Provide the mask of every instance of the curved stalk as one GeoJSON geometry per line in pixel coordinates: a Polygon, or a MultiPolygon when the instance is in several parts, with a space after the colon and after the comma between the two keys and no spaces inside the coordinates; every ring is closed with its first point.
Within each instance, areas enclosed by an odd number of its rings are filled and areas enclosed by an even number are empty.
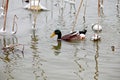
{"type": "Polygon", "coordinates": [[[16,34],[16,33],[18,29],[17,23],[16,23],[15,19],[19,19],[18,18],[15,14],[13,20],[12,32],[12,34],[16,34]],[[16,30],[14,30],[14,25],[16,25],[16,30]]]}

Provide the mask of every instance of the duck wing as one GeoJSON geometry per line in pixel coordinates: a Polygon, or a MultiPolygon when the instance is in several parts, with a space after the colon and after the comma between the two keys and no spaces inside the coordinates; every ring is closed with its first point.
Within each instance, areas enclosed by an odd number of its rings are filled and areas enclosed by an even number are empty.
{"type": "Polygon", "coordinates": [[[75,34],[69,33],[71,34],[64,35],[61,39],[66,41],[70,41],[79,40],[80,39],[80,35],[79,34],[75,34]]]}

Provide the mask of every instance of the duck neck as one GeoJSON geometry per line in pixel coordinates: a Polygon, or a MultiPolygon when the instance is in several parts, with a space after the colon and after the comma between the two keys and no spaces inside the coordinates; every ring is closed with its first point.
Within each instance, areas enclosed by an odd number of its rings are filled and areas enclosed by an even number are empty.
{"type": "Polygon", "coordinates": [[[60,32],[58,35],[58,38],[56,39],[61,40],[61,38],[62,34],[60,32]]]}

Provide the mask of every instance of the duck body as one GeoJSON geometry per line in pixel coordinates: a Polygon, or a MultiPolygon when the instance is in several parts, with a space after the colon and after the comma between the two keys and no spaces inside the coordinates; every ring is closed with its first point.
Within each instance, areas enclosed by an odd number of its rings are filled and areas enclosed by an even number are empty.
{"type": "Polygon", "coordinates": [[[71,34],[67,34],[61,37],[62,40],[68,41],[72,41],[81,40],[81,36],[77,34],[73,34],[69,33],[71,34]]]}
{"type": "Polygon", "coordinates": [[[61,31],[59,30],[55,30],[51,36],[52,37],[55,35],[59,36],[57,38],[57,40],[62,40],[70,42],[73,41],[79,41],[85,38],[85,34],[83,37],[83,34],[79,34],[78,31],[75,31],[71,33],[67,34],[63,36],[62,35],[61,31]]]}

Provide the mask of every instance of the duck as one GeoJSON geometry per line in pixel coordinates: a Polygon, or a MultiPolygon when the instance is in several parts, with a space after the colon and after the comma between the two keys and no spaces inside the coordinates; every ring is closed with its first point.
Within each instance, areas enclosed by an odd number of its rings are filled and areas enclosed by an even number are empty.
{"type": "Polygon", "coordinates": [[[55,30],[54,31],[51,35],[50,37],[52,38],[53,37],[56,35],[57,35],[57,40],[62,40],[70,42],[73,41],[79,41],[83,39],[85,39],[85,35],[87,31],[86,29],[84,33],[84,31],[74,31],[63,36],[62,35],[61,31],[58,29],[57,29],[55,30]]]}
{"type": "Polygon", "coordinates": [[[102,37],[97,34],[94,34],[91,38],[92,41],[99,41],[101,38],[102,37]]]}
{"type": "Polygon", "coordinates": [[[24,9],[33,10],[39,10],[37,11],[44,10],[49,10],[47,8],[42,5],[39,1],[40,0],[32,0],[29,2],[30,3],[25,6],[24,5],[24,9]]]}
{"type": "Polygon", "coordinates": [[[102,31],[102,26],[101,25],[96,23],[97,24],[92,24],[92,30],[95,31],[100,31],[98,32],[102,31]]]}

